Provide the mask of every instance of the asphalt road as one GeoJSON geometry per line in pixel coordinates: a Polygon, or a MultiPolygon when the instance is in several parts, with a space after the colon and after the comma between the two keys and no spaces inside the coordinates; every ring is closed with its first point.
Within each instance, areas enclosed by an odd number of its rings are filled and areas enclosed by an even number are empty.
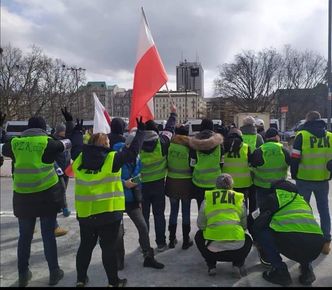
{"type": "MultiPolygon", "coordinates": [[[[208,276],[205,263],[195,245],[187,250],[181,250],[182,241],[181,226],[177,230],[177,237],[179,241],[175,249],[169,249],[165,252],[156,254],[156,259],[165,264],[165,269],[157,270],[143,267],[143,258],[138,249],[138,232],[131,221],[126,215],[124,219],[125,231],[125,245],[126,253],[124,270],[119,272],[119,276],[127,278],[128,282],[127,286],[138,287],[160,286],[175,287],[233,287],[272,287],[277,286],[269,283],[262,278],[262,272],[268,268],[260,264],[255,247],[252,249],[246,261],[248,276],[241,278],[230,263],[217,263],[217,275],[213,277],[208,276]]],[[[1,177],[0,212],[0,234],[0,287],[6,287],[17,286],[17,250],[18,228],[17,220],[12,213],[12,181],[10,177],[1,177]]],[[[66,219],[61,215],[57,216],[60,225],[69,230],[68,234],[57,239],[59,263],[66,274],[56,287],[74,287],[76,282],[76,275],[75,258],[79,243],[79,227],[74,213],[66,219]]],[[[41,287],[47,287],[49,275],[46,261],[44,255],[39,224],[32,243],[30,265],[33,277],[28,286],[41,287]]],[[[326,256],[321,254],[313,264],[317,279],[312,286],[332,286],[332,278],[331,274],[332,264],[332,254],[326,256]]],[[[96,245],[88,272],[90,280],[88,286],[103,287],[107,285],[106,275],[102,265],[100,247],[96,245]]],[[[299,287],[298,277],[299,273],[298,264],[283,257],[287,264],[293,280],[292,286],[299,287]]],[[[191,238],[196,232],[197,205],[192,201],[192,215],[191,219],[192,225],[191,238]]],[[[68,200],[70,209],[73,209],[73,183],[71,179],[68,190],[68,200]]],[[[153,219],[151,216],[150,223],[151,232],[150,236],[151,244],[155,248],[153,219]]],[[[166,216],[168,225],[169,203],[167,199],[166,216]]],[[[318,218],[314,198],[312,204],[317,218],[318,218]]],[[[177,223],[181,225],[181,215],[177,223]]],[[[332,193],[332,184],[330,184],[330,193],[332,193]]],[[[331,209],[332,203],[330,198],[329,204],[331,209]]]]}

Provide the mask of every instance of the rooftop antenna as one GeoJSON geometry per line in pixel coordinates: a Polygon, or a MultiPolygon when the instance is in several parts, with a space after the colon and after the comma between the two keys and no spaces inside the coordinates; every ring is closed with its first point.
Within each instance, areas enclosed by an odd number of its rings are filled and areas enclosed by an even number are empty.
{"type": "Polygon", "coordinates": [[[181,63],[183,63],[183,50],[181,50],[181,63]]]}

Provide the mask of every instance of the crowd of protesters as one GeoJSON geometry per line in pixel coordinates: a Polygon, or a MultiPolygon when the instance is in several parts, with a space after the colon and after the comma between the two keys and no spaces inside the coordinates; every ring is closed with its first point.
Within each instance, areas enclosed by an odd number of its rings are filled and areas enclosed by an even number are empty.
{"type": "MultiPolygon", "coordinates": [[[[307,113],[305,124],[297,134],[290,153],[280,142],[279,132],[274,128],[264,129],[263,123],[256,124],[254,117],[246,116],[241,128],[220,126],[215,128],[211,119],[202,119],[200,132],[190,137],[188,127],[177,123],[176,107],[171,104],[171,113],[164,130],[151,120],[136,119],[138,125],[125,135],[125,123],[120,117],[112,120],[110,134],[83,132],[83,120],[77,120],[75,127],[72,115],[65,108],[61,110],[67,125],[59,124],[52,136],[47,135],[45,119],[36,116],[29,118],[28,127],[21,135],[1,144],[1,166],[4,156],[12,158],[14,196],[13,201],[14,214],[19,221],[19,235],[17,257],[20,288],[27,286],[32,276],[29,266],[30,250],[37,217],[40,221],[45,255],[50,272],[49,285],[56,285],[65,275],[58,263],[56,236],[64,235],[67,231],[59,227],[56,214],[70,215],[65,194],[69,178],[66,172],[71,166],[75,180],[75,208],[80,231],[80,242],[76,257],[77,287],[84,287],[89,281],[87,274],[93,250],[98,240],[102,251],[102,261],[108,280],[108,287],[124,287],[128,280],[119,278],[118,273],[124,266],[125,255],[123,221],[125,211],[137,228],[139,238],[138,242],[144,258],[143,266],[161,270],[168,267],[157,261],[149,237],[151,208],[154,221],[156,251],[161,252],[175,248],[178,241],[176,235],[180,202],[182,211],[182,249],[186,250],[195,244],[190,237],[191,227],[191,200],[195,199],[199,210],[195,243],[207,266],[208,276],[216,275],[217,261],[231,262],[242,277],[247,275],[245,261],[253,245],[257,248],[261,262],[269,267],[263,274],[263,278],[269,282],[286,286],[292,284],[292,279],[280,254],[300,264],[299,283],[310,286],[316,279],[311,263],[321,254],[330,254],[331,224],[328,203],[329,182],[332,172],[332,133],[326,130],[326,125],[317,111],[307,113]],[[316,221],[310,205],[310,196],[314,193],[320,218],[320,226],[316,221]],[[166,195],[169,199],[171,210],[168,225],[169,236],[167,244],[165,211],[166,195]],[[296,185],[287,180],[289,170],[296,185]]],[[[4,123],[5,115],[0,112],[0,128],[4,123]]],[[[5,140],[1,128],[0,139],[5,140]]]]}

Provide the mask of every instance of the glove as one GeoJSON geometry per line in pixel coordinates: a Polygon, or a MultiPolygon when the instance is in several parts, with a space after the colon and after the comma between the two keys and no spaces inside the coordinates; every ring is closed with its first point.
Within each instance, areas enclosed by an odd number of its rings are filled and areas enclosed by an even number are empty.
{"type": "Polygon", "coordinates": [[[6,114],[4,113],[3,115],[1,111],[0,110],[0,127],[2,127],[6,118],[6,114]]]}
{"type": "Polygon", "coordinates": [[[73,130],[78,131],[82,131],[83,129],[83,119],[79,120],[80,119],[76,119],[76,124],[74,128],[73,129],[73,130]]]}
{"type": "Polygon", "coordinates": [[[61,110],[62,114],[64,117],[66,121],[73,121],[73,118],[71,113],[67,111],[67,107],[64,107],[64,110],[62,107],[61,110]]]}
{"type": "Polygon", "coordinates": [[[143,131],[145,130],[145,126],[146,127],[144,122],[142,122],[142,117],[139,118],[141,119],[136,118],[137,125],[137,129],[143,131]]]}

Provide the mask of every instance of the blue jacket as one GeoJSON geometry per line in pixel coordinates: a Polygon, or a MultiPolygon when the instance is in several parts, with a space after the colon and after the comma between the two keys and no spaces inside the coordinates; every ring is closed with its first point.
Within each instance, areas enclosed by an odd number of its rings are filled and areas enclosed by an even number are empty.
{"type": "MultiPolygon", "coordinates": [[[[142,166],[141,161],[139,155],[138,155],[136,159],[136,162],[127,163],[123,165],[122,170],[121,176],[123,184],[124,191],[125,197],[125,202],[127,203],[138,202],[142,202],[139,200],[137,200],[137,196],[134,194],[134,190],[132,189],[126,188],[124,184],[125,181],[140,174],[142,166]]],[[[125,143],[121,142],[117,142],[119,143],[114,144],[112,149],[119,152],[125,145],[125,143]]],[[[138,185],[140,191],[140,189],[141,185],[138,185]]]]}

